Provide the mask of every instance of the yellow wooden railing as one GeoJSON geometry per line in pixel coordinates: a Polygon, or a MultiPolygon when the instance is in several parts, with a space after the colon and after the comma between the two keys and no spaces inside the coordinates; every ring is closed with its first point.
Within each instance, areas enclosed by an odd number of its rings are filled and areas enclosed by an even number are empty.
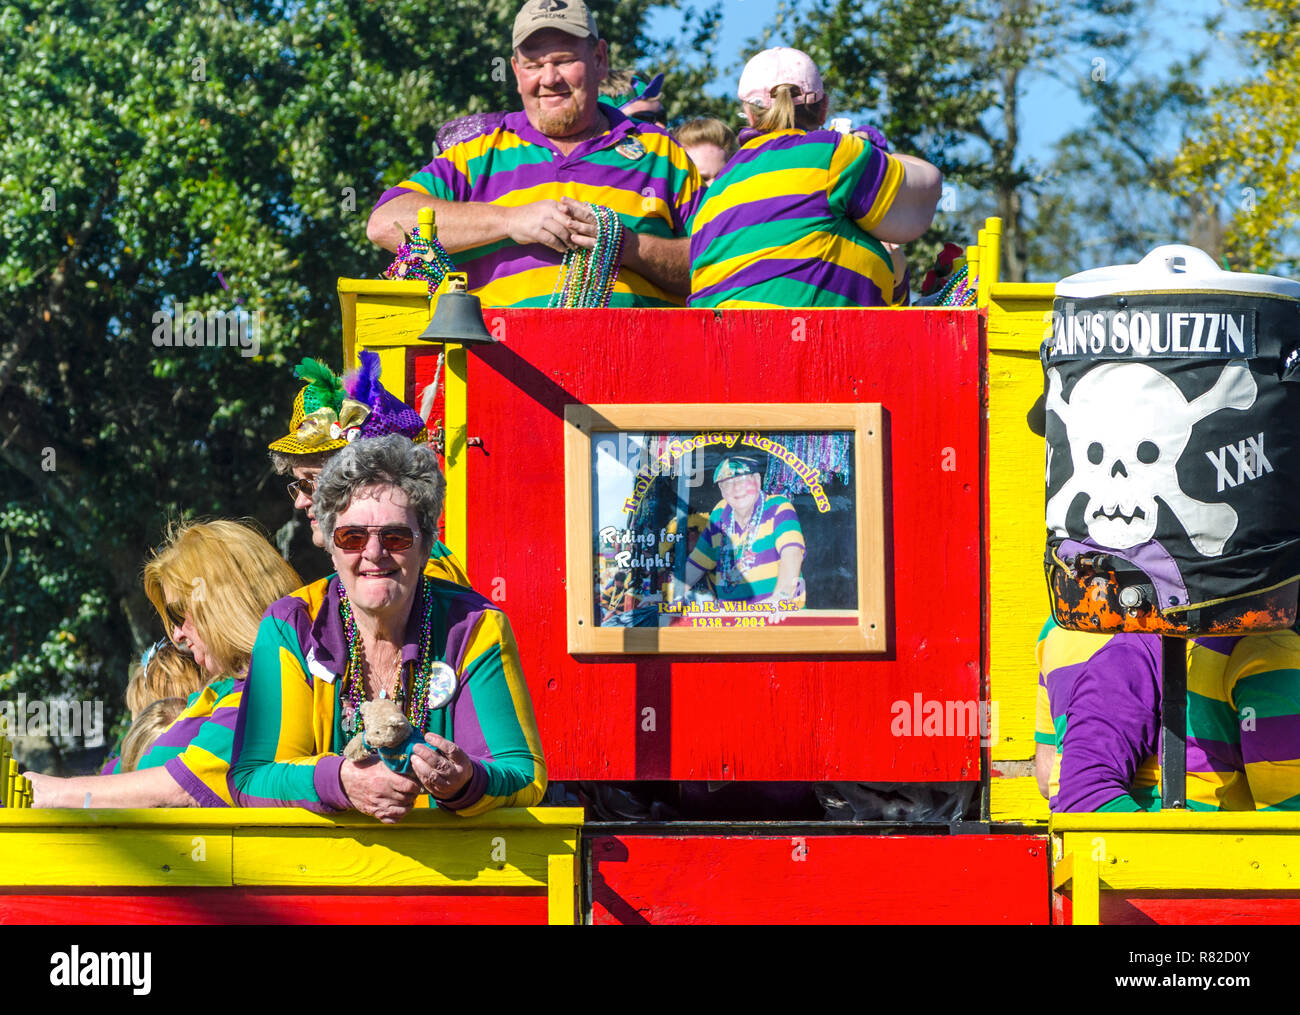
{"type": "Polygon", "coordinates": [[[578,924],[578,851],[583,815],[581,808],[511,808],[465,819],[437,810],[415,810],[394,826],[354,813],[318,815],[294,808],[196,809],[136,810],[6,810],[0,813],[0,890],[9,895],[47,887],[110,886],[132,888],[274,887],[312,890],[417,888],[502,891],[546,888],[548,923],[578,924]]]}
{"type": "Polygon", "coordinates": [[[1172,810],[1153,813],[1121,814],[1057,814],[1051,820],[1053,893],[1071,896],[1074,924],[1099,924],[1104,892],[1295,892],[1300,889],[1300,812],[1200,812],[1172,810]]]}
{"type": "Polygon", "coordinates": [[[1003,283],[998,274],[1002,221],[991,217],[979,234],[979,244],[967,252],[979,279],[977,306],[987,312],[988,391],[987,422],[989,613],[989,693],[997,718],[991,753],[995,774],[990,783],[990,815],[994,820],[1036,822],[1048,820],[1047,801],[1039,794],[1032,770],[1037,673],[1034,651],[1037,636],[1048,614],[1042,559],[1044,544],[1044,441],[1029,430],[1025,416],[1043,391],[1039,347],[1049,327],[1054,288],[1052,283],[1003,283]]]}
{"type": "Polygon", "coordinates": [[[12,744],[4,735],[0,733],[0,808],[26,808],[31,806],[32,799],[30,783],[19,775],[18,762],[13,758],[12,744]]]}

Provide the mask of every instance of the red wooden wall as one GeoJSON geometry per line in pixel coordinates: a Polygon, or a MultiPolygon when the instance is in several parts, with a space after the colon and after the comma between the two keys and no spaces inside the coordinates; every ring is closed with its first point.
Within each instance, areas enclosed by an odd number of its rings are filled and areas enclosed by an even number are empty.
{"type": "MultiPolygon", "coordinates": [[[[488,310],[484,318],[503,341],[469,352],[468,433],[484,443],[468,450],[468,569],[476,587],[488,594],[496,580],[519,643],[552,779],[956,781],[979,779],[979,736],[892,736],[895,701],[978,701],[981,652],[980,427],[981,334],[978,316],[970,312],[818,311],[488,310]],[[885,494],[889,651],[878,655],[573,657],[567,651],[565,633],[563,406],[578,403],[763,403],[881,402],[885,413],[885,494]],[[656,729],[642,732],[641,709],[656,708],[656,729]]],[[[418,352],[407,377],[412,387],[431,377],[437,346],[418,352]]]]}
{"type": "Polygon", "coordinates": [[[1046,838],[1030,836],[784,836],[778,837],[681,837],[601,836],[591,842],[592,923],[629,925],[669,923],[739,924],[768,923],[835,924],[1048,924],[1050,916],[1046,838]]]}

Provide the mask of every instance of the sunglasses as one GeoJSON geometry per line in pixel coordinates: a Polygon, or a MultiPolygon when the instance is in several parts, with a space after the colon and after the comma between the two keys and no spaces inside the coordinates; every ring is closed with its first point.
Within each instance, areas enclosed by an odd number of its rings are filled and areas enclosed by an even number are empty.
{"type": "Polygon", "coordinates": [[[317,484],[317,480],[313,478],[308,478],[304,479],[297,479],[287,484],[286,488],[292,500],[296,501],[300,492],[309,497],[313,497],[317,484]]]}
{"type": "Polygon", "coordinates": [[[662,110],[656,111],[642,111],[634,113],[630,115],[630,119],[646,122],[654,123],[666,127],[667,119],[666,111],[662,110]]]}
{"type": "Polygon", "coordinates": [[[399,552],[409,549],[415,541],[415,533],[407,526],[343,526],[334,529],[333,540],[336,547],[349,552],[361,552],[368,546],[370,533],[377,532],[381,549],[391,552],[399,552]]]}

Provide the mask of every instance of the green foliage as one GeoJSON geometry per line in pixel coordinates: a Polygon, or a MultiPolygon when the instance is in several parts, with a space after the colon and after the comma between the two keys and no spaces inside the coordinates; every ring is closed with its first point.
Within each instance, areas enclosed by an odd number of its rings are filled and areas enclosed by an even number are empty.
{"type": "Polygon", "coordinates": [[[1217,88],[1208,107],[1196,118],[1194,131],[1184,144],[1174,167],[1181,194],[1227,217],[1224,250],[1236,270],[1296,272],[1300,267],[1300,245],[1296,244],[1300,200],[1300,123],[1295,114],[1295,99],[1300,86],[1300,23],[1291,0],[1241,0],[1239,6],[1253,21],[1241,38],[1251,70],[1248,77],[1217,88]]]}
{"type": "MultiPolygon", "coordinates": [[[[11,568],[0,586],[0,613],[8,618],[0,659],[4,694],[107,688],[111,724],[132,655],[159,632],[139,587],[140,565],[170,516],[254,516],[272,531],[291,516],[290,503],[268,467],[265,444],[283,433],[298,382],[289,369],[304,354],[340,363],[336,278],[378,275],[389,259],[364,238],[368,211],[380,192],[426,162],[439,125],[471,111],[519,107],[508,59],[515,0],[272,3],[253,0],[176,4],[155,0],[20,0],[0,8],[0,202],[0,488],[7,494],[0,529],[13,548],[11,568]],[[257,348],[158,346],[163,321],[182,304],[186,311],[250,313],[257,348]]],[[[642,28],[651,0],[593,2],[604,35],[631,61],[657,50],[642,28]]],[[[293,560],[305,577],[322,570],[324,559],[293,560]]]]}

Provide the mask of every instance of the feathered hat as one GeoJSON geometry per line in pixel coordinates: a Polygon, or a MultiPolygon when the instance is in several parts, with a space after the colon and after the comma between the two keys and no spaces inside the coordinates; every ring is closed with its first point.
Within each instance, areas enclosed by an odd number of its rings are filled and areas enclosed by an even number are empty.
{"type": "Polygon", "coordinates": [[[346,438],[348,441],[395,434],[399,434],[418,443],[427,440],[427,432],[423,420],[417,411],[394,396],[380,382],[381,365],[378,354],[370,351],[360,353],[361,368],[345,377],[344,384],[349,401],[363,406],[368,414],[357,426],[355,437],[350,432],[346,438]]]}
{"type": "Polygon", "coordinates": [[[339,450],[354,440],[397,432],[419,443],[427,439],[427,432],[418,413],[386,391],[380,382],[380,361],[376,352],[361,352],[361,368],[342,380],[317,360],[305,357],[295,369],[295,375],[309,383],[296,394],[288,435],[269,444],[270,451],[303,455],[339,450]]]}

